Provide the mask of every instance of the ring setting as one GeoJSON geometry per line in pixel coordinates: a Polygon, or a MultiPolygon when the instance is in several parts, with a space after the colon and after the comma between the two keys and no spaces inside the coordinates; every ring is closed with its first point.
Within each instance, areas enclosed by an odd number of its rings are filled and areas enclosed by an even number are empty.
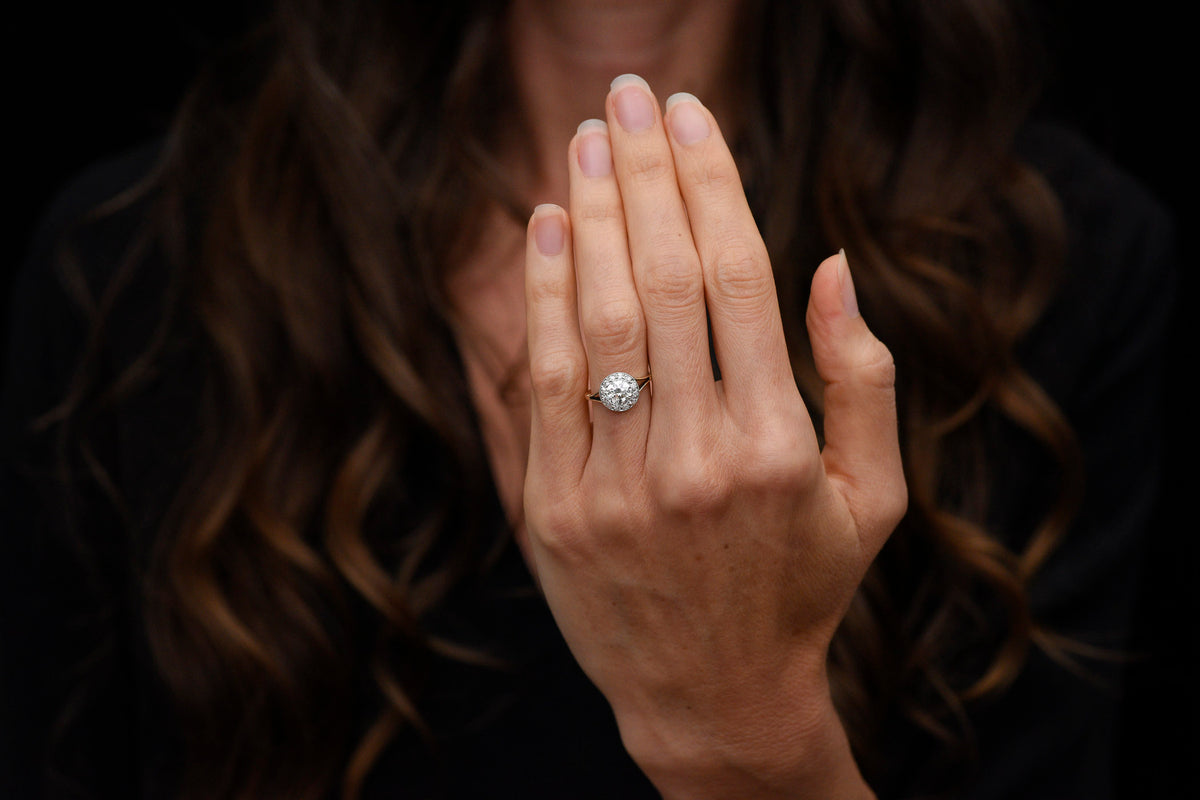
{"type": "Polygon", "coordinates": [[[608,409],[615,412],[623,412],[628,410],[636,404],[640,395],[640,391],[651,381],[651,375],[647,374],[644,378],[636,378],[631,374],[623,372],[614,372],[603,379],[598,390],[594,393],[588,394],[587,399],[599,402],[608,409]]]}

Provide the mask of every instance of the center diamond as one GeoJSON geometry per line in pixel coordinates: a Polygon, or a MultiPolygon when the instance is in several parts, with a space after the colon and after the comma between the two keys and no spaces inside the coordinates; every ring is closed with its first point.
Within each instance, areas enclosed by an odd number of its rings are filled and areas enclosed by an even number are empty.
{"type": "Polygon", "coordinates": [[[616,412],[623,412],[633,407],[637,402],[639,395],[638,381],[632,375],[622,372],[615,372],[604,378],[599,387],[598,394],[600,400],[607,409],[616,412]]]}

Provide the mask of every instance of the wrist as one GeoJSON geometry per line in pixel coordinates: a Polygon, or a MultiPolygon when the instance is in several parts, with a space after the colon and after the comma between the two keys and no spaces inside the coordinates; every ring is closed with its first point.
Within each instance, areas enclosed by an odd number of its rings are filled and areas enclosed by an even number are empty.
{"type": "Polygon", "coordinates": [[[712,726],[714,715],[688,715],[691,719],[676,718],[673,724],[664,724],[662,717],[618,718],[627,749],[666,800],[697,800],[747,798],[757,800],[817,798],[824,800],[874,800],[875,796],[862,777],[851,752],[846,732],[835,710],[822,674],[820,691],[789,699],[779,693],[763,704],[739,703],[741,713],[721,715],[721,725],[712,726]]]}

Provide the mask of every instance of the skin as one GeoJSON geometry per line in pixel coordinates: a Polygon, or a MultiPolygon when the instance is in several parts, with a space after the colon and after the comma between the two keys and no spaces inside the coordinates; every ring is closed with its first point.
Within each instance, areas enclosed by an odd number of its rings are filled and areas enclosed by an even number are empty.
{"type": "MultiPolygon", "coordinates": [[[[891,356],[858,315],[848,264],[841,254],[825,260],[815,273],[807,321],[817,369],[825,383],[825,446],[822,450],[790,370],[771,266],[715,115],[689,95],[672,99],[665,115],[645,81],[624,76],[607,93],[603,120],[586,122],[566,146],[565,201],[538,206],[526,230],[523,276],[531,394],[527,470],[502,459],[488,442],[502,492],[523,474],[523,548],[574,656],[612,705],[627,750],[666,798],[870,798],[832,704],[824,666],[830,640],[867,568],[904,512],[906,497],[898,447],[891,356]],[[616,369],[642,375],[653,365],[653,386],[630,411],[619,414],[589,404],[583,396],[616,369]],[[724,380],[712,381],[706,313],[724,380]]],[[[678,61],[659,49],[643,63],[663,68],[687,62],[688,38],[645,38],[676,43],[678,61]]],[[[475,305],[489,331],[511,328],[512,307],[475,305]]],[[[486,430],[500,428],[504,410],[489,406],[477,370],[472,378],[486,430]]],[[[577,4],[577,21],[605,11],[637,13],[637,4],[577,4]]],[[[535,109],[554,105],[526,98],[531,131],[539,130],[535,109]]],[[[549,79],[524,85],[524,92],[563,91],[549,79]]],[[[556,130],[548,115],[540,140],[550,147],[556,130]]],[[[612,63],[595,52],[583,61],[608,70],[612,63]]],[[[575,40],[558,54],[587,51],[575,40]]],[[[662,14],[663,26],[689,18],[662,14]]]]}

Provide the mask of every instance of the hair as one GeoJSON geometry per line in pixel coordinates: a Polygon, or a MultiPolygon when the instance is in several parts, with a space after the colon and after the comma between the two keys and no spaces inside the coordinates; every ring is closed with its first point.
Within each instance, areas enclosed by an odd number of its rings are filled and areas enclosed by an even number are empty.
{"type": "MultiPolygon", "coordinates": [[[[353,799],[380,753],[402,730],[428,736],[415,688],[430,657],[481,658],[485,655],[431,635],[423,623],[453,589],[487,570],[503,532],[470,499],[491,491],[485,451],[455,344],[446,274],[474,244],[461,222],[489,205],[528,214],[493,155],[488,124],[511,94],[501,31],[505,3],[282,0],[276,13],[201,77],[179,112],[158,168],[139,192],[151,202],[146,236],[113,283],[120,286],[154,246],[169,258],[172,279],[157,335],[96,402],[116,405],[150,380],[170,329],[189,331],[204,366],[197,441],[160,528],[148,543],[141,585],[146,638],[182,730],[188,766],[180,787],[184,797],[319,797],[336,788],[353,799]],[[350,674],[365,660],[377,688],[378,717],[356,742],[350,674]]],[[[822,398],[802,322],[813,268],[828,251],[848,248],[863,314],[894,355],[909,512],[864,580],[829,653],[835,700],[868,777],[882,715],[893,706],[970,758],[969,703],[1002,690],[1019,673],[1030,645],[1058,646],[1031,615],[1028,585],[1064,533],[1078,499],[1081,470],[1071,429],[1052,401],[1019,365],[1015,351],[1054,291],[1064,240],[1056,198],[1041,177],[1012,154],[1014,138],[1036,90],[1024,23],[1009,1],[890,3],[854,0],[802,3],[747,1],[738,70],[745,102],[733,147],[773,263],[796,377],[819,427],[822,398]],[[1012,539],[988,528],[988,451],[998,426],[1019,431],[1049,456],[1061,479],[1038,519],[1012,539]]],[[[84,365],[70,395],[41,424],[59,423],[65,448],[97,371],[84,365]]],[[[118,503],[115,484],[84,441],[73,443],[118,503]]],[[[116,289],[91,307],[102,335],[116,289]]]]}

